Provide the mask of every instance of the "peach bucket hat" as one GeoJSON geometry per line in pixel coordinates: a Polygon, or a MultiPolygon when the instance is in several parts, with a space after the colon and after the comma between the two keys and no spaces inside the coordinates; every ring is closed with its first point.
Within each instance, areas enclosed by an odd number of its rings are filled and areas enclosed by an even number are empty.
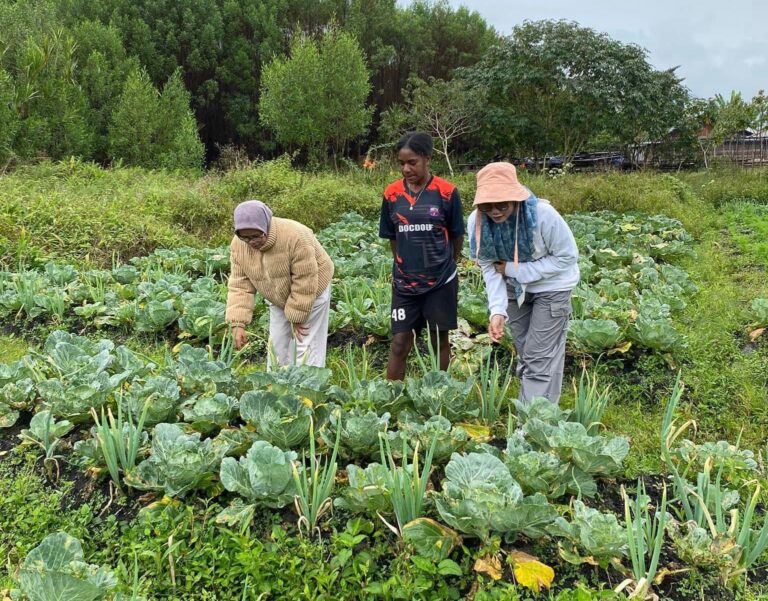
{"type": "Polygon", "coordinates": [[[506,162],[496,162],[485,165],[477,174],[477,186],[473,206],[488,203],[511,201],[526,201],[530,195],[529,190],[518,181],[516,169],[513,164],[506,162]]]}

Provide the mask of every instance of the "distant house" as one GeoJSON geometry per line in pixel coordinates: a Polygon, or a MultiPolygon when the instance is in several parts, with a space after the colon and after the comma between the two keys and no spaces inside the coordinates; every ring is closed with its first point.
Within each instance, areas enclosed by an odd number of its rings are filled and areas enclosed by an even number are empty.
{"type": "MultiPolygon", "coordinates": [[[[748,128],[736,133],[714,148],[712,154],[713,158],[727,159],[744,166],[755,166],[768,165],[768,131],[748,128]]],[[[705,134],[711,135],[711,129],[705,134]]]]}

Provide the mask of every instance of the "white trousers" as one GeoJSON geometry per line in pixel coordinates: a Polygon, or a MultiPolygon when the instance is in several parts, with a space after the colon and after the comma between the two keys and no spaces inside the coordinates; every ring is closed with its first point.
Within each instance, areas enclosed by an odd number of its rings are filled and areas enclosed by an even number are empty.
{"type": "Polygon", "coordinates": [[[270,310],[268,368],[271,368],[273,352],[279,366],[307,364],[312,366],[325,367],[331,292],[330,283],[313,304],[308,318],[303,325],[309,328],[308,334],[304,336],[302,341],[298,342],[294,337],[291,323],[286,318],[283,310],[275,305],[270,305],[270,310]]]}

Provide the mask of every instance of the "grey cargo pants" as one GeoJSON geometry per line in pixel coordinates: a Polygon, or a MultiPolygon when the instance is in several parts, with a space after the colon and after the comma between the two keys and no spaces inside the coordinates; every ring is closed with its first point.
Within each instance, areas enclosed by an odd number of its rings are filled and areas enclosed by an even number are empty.
{"type": "Polygon", "coordinates": [[[530,400],[535,397],[545,397],[554,403],[558,403],[562,388],[567,328],[571,311],[571,291],[526,293],[524,302],[519,308],[516,299],[510,299],[508,306],[508,319],[518,356],[517,375],[521,377],[520,400],[530,400]]]}

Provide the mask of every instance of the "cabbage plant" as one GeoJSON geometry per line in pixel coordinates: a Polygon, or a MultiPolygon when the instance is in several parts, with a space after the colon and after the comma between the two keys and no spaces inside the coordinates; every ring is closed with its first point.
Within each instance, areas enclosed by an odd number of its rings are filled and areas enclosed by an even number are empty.
{"type": "Polygon", "coordinates": [[[446,479],[442,482],[442,492],[435,496],[436,507],[443,521],[453,528],[465,534],[477,537],[488,543],[491,533],[502,534],[512,538],[521,533],[531,537],[540,537],[546,533],[546,527],[553,522],[558,514],[543,495],[538,493],[529,497],[524,497],[522,489],[512,476],[509,470],[499,458],[485,453],[471,453],[464,455],[455,453],[445,468],[446,479]]]}
{"type": "Polygon", "coordinates": [[[418,445],[423,449],[428,449],[434,440],[434,463],[441,464],[447,461],[454,452],[462,451],[466,449],[470,442],[466,429],[460,426],[454,426],[447,418],[440,416],[433,416],[424,421],[406,412],[400,416],[398,423],[398,431],[390,433],[391,438],[404,437],[410,449],[414,449],[418,445]]]}
{"type": "Polygon", "coordinates": [[[281,448],[293,448],[301,446],[308,439],[311,420],[314,413],[311,404],[306,402],[296,394],[287,393],[277,394],[270,391],[260,390],[247,392],[240,398],[240,414],[247,423],[255,428],[256,433],[259,438],[281,448]]]}
{"type": "Polygon", "coordinates": [[[569,339],[574,346],[579,350],[586,352],[602,352],[616,347],[622,338],[622,332],[620,327],[617,322],[611,319],[575,319],[570,321],[569,330],[569,339]]]}
{"type": "Polygon", "coordinates": [[[18,419],[20,410],[31,408],[36,396],[36,391],[31,371],[22,359],[8,364],[0,364],[0,428],[7,428],[13,426],[18,419]]]}
{"type": "Polygon", "coordinates": [[[183,395],[187,396],[202,393],[213,394],[217,392],[221,392],[229,394],[233,393],[236,387],[234,373],[231,365],[221,360],[214,359],[209,351],[203,348],[196,348],[184,343],[179,350],[177,361],[170,364],[168,370],[175,376],[183,395]]]}
{"type": "Polygon", "coordinates": [[[471,395],[475,379],[471,378],[465,382],[460,382],[451,378],[445,371],[430,371],[420,378],[407,378],[406,388],[416,410],[425,417],[441,415],[452,421],[459,421],[477,416],[480,411],[479,405],[472,402],[471,395]]]}
{"type": "Polygon", "coordinates": [[[605,568],[611,563],[619,567],[621,559],[627,552],[627,535],[624,527],[619,522],[615,514],[609,513],[604,513],[592,508],[587,507],[579,500],[574,502],[571,523],[562,517],[558,517],[549,529],[550,533],[563,539],[560,544],[560,554],[568,562],[577,564],[582,563],[597,564],[605,568]]]}
{"type": "Polygon", "coordinates": [[[293,476],[294,463],[298,457],[294,451],[284,451],[264,441],[255,441],[245,456],[238,460],[229,456],[222,460],[220,471],[220,480],[225,489],[235,493],[247,500],[247,505],[239,499],[217,516],[217,521],[229,524],[239,523],[242,530],[250,524],[256,509],[260,506],[272,508],[280,508],[292,503],[297,493],[293,476]]]}
{"type": "Polygon", "coordinates": [[[333,447],[337,432],[339,433],[339,455],[346,459],[358,458],[367,459],[378,455],[379,449],[379,434],[386,432],[391,415],[387,412],[380,416],[372,411],[363,411],[357,410],[345,411],[339,408],[330,409],[328,421],[320,433],[323,440],[329,447],[333,447]]]}
{"type": "Polygon", "coordinates": [[[608,476],[618,473],[622,470],[623,461],[629,451],[629,444],[625,437],[590,436],[585,426],[577,422],[560,422],[556,425],[548,424],[534,417],[526,423],[523,429],[526,439],[540,450],[554,453],[564,462],[570,463],[587,474],[608,476]]]}
{"type": "Polygon", "coordinates": [[[20,598],[32,601],[98,601],[108,599],[108,595],[116,588],[118,582],[113,572],[102,567],[86,563],[80,541],[64,532],[56,532],[45,537],[40,544],[29,552],[20,568],[19,575],[19,589],[13,593],[11,598],[20,598]]]}
{"type": "Polygon", "coordinates": [[[234,492],[253,504],[274,508],[283,507],[292,502],[296,493],[292,474],[293,462],[298,458],[294,451],[284,451],[264,441],[255,441],[245,456],[238,460],[229,456],[223,459],[220,470],[220,477],[222,484],[227,490],[234,492]]]}
{"type": "Polygon", "coordinates": [[[171,497],[183,496],[194,490],[207,487],[220,464],[221,456],[214,447],[211,439],[200,440],[200,433],[186,434],[179,425],[161,423],[154,427],[150,457],[138,465],[136,469],[125,474],[125,484],[143,490],[159,490],[171,497]]]}
{"type": "Polygon", "coordinates": [[[219,429],[228,425],[231,419],[238,413],[239,405],[238,400],[223,393],[217,393],[213,395],[205,395],[190,400],[182,405],[182,410],[184,421],[189,422],[194,430],[207,434],[219,429]]]}
{"type": "Polygon", "coordinates": [[[334,500],[334,506],[355,513],[365,513],[372,516],[380,512],[387,512],[391,506],[389,484],[390,473],[387,466],[375,462],[369,464],[364,468],[351,464],[346,467],[347,481],[347,486],[342,490],[341,495],[334,500]]]}
{"type": "Polygon", "coordinates": [[[163,376],[151,376],[143,380],[133,380],[127,391],[119,400],[128,412],[134,415],[141,413],[146,405],[147,409],[146,424],[150,426],[160,423],[168,423],[177,421],[177,416],[180,404],[180,388],[174,379],[163,376]]]}

